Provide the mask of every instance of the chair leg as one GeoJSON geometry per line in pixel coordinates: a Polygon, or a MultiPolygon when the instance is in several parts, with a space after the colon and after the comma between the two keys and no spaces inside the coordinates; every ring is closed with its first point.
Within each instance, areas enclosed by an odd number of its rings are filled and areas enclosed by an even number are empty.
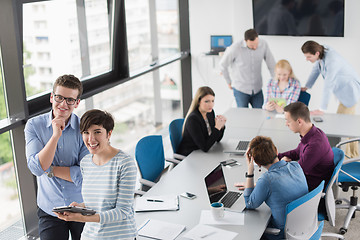
{"type": "Polygon", "coordinates": [[[345,234],[346,233],[352,217],[354,219],[356,210],[360,210],[360,205],[357,204],[358,200],[358,197],[355,196],[355,188],[354,191],[353,196],[350,197],[350,200],[349,204],[348,204],[337,206],[337,208],[346,208],[347,205],[348,210],[343,227],[340,228],[340,232],[341,234],[345,234]]]}

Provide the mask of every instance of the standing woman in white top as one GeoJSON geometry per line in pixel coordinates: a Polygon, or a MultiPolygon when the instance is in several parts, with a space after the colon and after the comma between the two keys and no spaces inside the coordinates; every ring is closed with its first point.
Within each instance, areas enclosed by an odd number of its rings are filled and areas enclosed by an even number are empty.
{"type": "Polygon", "coordinates": [[[82,159],[80,166],[83,177],[82,193],[84,202],[80,203],[73,202],[71,206],[87,207],[96,211],[96,215],[84,216],[79,213],[74,213],[66,212],[63,214],[57,214],[58,217],[66,221],[77,221],[86,223],[80,239],[106,239],[110,240],[119,239],[134,239],[137,233],[133,207],[137,169],[134,160],[128,155],[120,150],[115,148],[110,145],[110,139],[114,125],[113,117],[108,113],[97,109],[88,111],[81,117],[80,124],[80,130],[82,134],[84,142],[90,153],[82,159]]]}

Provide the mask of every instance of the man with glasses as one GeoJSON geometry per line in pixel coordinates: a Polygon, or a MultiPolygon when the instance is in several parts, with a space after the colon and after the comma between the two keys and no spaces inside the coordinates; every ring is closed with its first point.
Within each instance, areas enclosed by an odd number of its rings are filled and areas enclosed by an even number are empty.
{"type": "Polygon", "coordinates": [[[50,96],[50,101],[52,104],[52,110],[48,113],[37,116],[29,120],[25,127],[26,153],[28,167],[33,174],[37,177],[38,188],[37,197],[40,239],[45,240],[69,240],[69,230],[71,234],[71,239],[75,240],[80,238],[84,223],[74,222],[66,222],[57,218],[52,211],[53,207],[66,206],[73,202],[83,202],[81,193],[82,177],[79,166],[81,159],[89,152],[83,142],[79,127],[80,120],[78,116],[73,114],[73,110],[78,107],[82,90],[82,85],[78,78],[72,75],[63,75],[56,80],[53,87],[53,91],[50,96]]]}

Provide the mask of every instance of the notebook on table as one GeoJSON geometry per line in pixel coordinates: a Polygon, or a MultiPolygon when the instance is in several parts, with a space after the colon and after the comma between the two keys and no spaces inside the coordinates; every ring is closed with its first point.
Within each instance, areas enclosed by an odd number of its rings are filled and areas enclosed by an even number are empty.
{"type": "Polygon", "coordinates": [[[210,203],[219,202],[223,203],[225,209],[232,211],[238,212],[242,212],[246,206],[244,198],[242,193],[238,192],[228,191],[222,167],[220,164],[214,170],[205,177],[205,183],[210,203]]]}

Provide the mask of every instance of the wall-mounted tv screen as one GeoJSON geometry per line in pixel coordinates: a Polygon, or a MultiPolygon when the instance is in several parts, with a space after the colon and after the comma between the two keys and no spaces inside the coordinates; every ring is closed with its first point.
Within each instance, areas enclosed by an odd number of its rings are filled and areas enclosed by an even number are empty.
{"type": "Polygon", "coordinates": [[[254,27],[260,35],[279,35],[302,36],[323,36],[344,37],[344,0],[253,0],[253,13],[254,27]]]}

